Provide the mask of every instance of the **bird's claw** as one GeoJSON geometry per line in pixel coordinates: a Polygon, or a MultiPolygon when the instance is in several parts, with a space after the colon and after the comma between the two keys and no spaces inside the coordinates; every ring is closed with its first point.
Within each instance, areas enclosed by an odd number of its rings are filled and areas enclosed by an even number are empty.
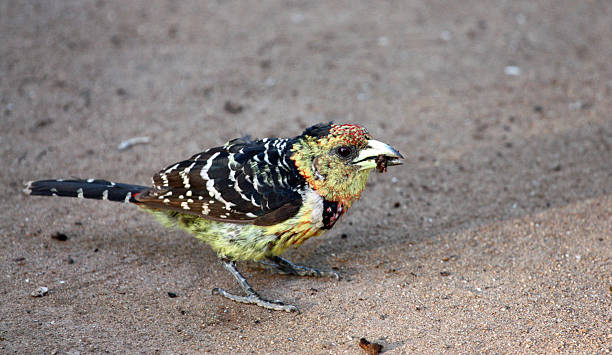
{"type": "Polygon", "coordinates": [[[334,278],[338,281],[341,280],[341,275],[339,272],[331,270],[327,271],[323,271],[321,272],[321,276],[327,277],[334,278]]]}
{"type": "Polygon", "coordinates": [[[267,309],[283,311],[300,313],[299,308],[295,306],[290,304],[286,304],[279,300],[274,300],[272,301],[264,299],[256,293],[252,293],[246,296],[240,296],[232,294],[221,288],[215,288],[211,291],[213,295],[220,295],[231,300],[238,302],[249,304],[254,304],[267,309]]]}
{"type": "Polygon", "coordinates": [[[268,266],[277,272],[281,274],[285,274],[299,276],[325,277],[329,277],[334,278],[337,280],[341,279],[340,273],[330,270],[320,270],[312,267],[294,264],[288,260],[278,256],[273,257],[269,257],[266,261],[262,261],[263,264],[268,266]]]}

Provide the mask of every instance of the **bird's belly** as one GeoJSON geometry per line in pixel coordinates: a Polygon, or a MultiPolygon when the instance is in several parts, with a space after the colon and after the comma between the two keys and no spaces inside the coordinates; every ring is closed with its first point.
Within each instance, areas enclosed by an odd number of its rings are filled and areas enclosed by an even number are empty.
{"type": "Polygon", "coordinates": [[[320,227],[307,221],[302,221],[298,223],[292,223],[284,229],[282,225],[276,226],[269,231],[275,235],[276,239],[271,246],[270,250],[274,256],[282,254],[285,250],[291,246],[298,247],[309,238],[320,235],[324,232],[320,227]]]}
{"type": "Polygon", "coordinates": [[[158,210],[148,210],[160,222],[169,227],[175,226],[185,230],[209,245],[220,257],[235,260],[246,260],[255,261],[273,255],[279,255],[291,246],[298,246],[311,237],[321,234],[322,230],[316,225],[309,223],[308,219],[300,215],[281,223],[270,226],[258,226],[250,224],[239,224],[219,222],[192,215],[158,210]]]}

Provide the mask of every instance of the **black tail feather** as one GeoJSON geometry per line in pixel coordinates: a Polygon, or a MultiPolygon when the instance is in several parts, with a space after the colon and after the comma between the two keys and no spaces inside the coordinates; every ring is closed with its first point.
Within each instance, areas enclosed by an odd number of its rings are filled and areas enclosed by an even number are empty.
{"type": "Polygon", "coordinates": [[[54,180],[42,180],[29,182],[24,190],[25,194],[43,196],[58,196],[105,200],[124,202],[137,202],[134,197],[139,193],[149,188],[148,187],[136,185],[110,182],[105,180],[93,179],[81,180],[83,179],[73,179],[67,180],[58,179],[54,180]]]}

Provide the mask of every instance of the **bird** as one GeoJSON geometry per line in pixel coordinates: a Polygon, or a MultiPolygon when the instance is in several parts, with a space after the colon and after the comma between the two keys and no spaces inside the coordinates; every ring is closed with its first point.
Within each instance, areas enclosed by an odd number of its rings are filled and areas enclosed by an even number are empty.
{"type": "Polygon", "coordinates": [[[58,196],[115,201],[133,204],[152,214],[155,219],[165,226],[183,229],[210,246],[220,259],[223,265],[235,278],[244,294],[233,294],[222,288],[214,288],[211,292],[237,302],[257,305],[266,309],[300,313],[298,307],[280,300],[268,300],[255,291],[237,268],[236,262],[247,261],[258,262],[279,273],[291,275],[340,278],[339,273],[295,264],[281,256],[289,247],[298,247],[308,239],[322,234],[333,227],[338,220],[360,197],[372,170],[387,171],[387,166],[400,165],[403,158],[399,151],[388,144],[375,140],[365,128],[359,125],[328,122],[311,126],[295,137],[252,139],[248,136],[230,140],[222,146],[211,148],[159,171],[152,177],[152,186],[118,183],[102,179],[50,179],[27,182],[24,190],[25,194],[37,196],[58,196]]]}

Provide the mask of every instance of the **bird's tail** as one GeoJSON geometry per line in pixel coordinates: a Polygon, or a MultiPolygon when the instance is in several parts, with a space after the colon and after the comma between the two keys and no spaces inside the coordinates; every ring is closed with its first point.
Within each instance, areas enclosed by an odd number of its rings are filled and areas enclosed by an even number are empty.
{"type": "Polygon", "coordinates": [[[149,188],[148,187],[136,185],[110,182],[106,180],[92,179],[82,180],[84,179],[71,179],[69,180],[57,179],[55,180],[46,180],[32,181],[28,183],[23,191],[28,195],[49,196],[58,196],[105,200],[115,201],[129,203],[127,202],[137,203],[135,197],[141,192],[149,188]]]}

